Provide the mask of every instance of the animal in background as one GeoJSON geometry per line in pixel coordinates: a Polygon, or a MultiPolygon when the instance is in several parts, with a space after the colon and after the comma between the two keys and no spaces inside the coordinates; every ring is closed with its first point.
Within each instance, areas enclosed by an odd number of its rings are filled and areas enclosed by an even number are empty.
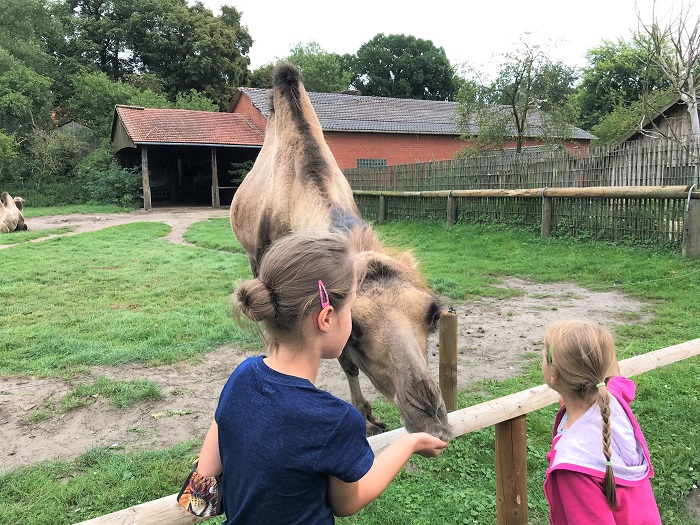
{"type": "Polygon", "coordinates": [[[22,210],[24,206],[24,199],[20,197],[16,197],[12,198],[7,192],[3,192],[0,201],[0,233],[10,233],[16,231],[20,231],[27,230],[22,210]]]}

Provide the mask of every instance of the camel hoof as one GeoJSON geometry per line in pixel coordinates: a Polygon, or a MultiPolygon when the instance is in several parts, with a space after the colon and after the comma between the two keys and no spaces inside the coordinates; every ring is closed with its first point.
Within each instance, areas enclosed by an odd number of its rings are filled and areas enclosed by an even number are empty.
{"type": "Polygon", "coordinates": [[[382,421],[373,417],[372,421],[366,421],[366,430],[367,436],[371,436],[381,434],[387,430],[387,425],[382,421]]]}

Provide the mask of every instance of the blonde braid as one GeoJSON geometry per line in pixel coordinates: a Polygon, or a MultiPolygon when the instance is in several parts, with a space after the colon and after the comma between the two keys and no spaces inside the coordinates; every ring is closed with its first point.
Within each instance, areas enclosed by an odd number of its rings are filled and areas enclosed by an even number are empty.
{"type": "Polygon", "coordinates": [[[597,398],[602,418],[603,444],[603,452],[606,459],[606,466],[603,486],[603,490],[609,507],[614,510],[616,506],[616,488],[614,475],[611,460],[612,453],[611,448],[611,435],[610,414],[609,393],[604,382],[598,385],[598,396],[597,398]]]}

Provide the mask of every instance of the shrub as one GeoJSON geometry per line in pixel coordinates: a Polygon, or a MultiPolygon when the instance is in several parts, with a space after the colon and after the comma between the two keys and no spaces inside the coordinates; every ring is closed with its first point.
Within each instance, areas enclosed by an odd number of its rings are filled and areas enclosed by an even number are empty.
{"type": "Polygon", "coordinates": [[[84,181],[85,191],[85,202],[91,202],[105,204],[114,204],[126,207],[135,207],[139,199],[139,188],[142,181],[135,171],[121,168],[114,158],[107,144],[104,144],[85,158],[78,167],[79,178],[84,181]]]}

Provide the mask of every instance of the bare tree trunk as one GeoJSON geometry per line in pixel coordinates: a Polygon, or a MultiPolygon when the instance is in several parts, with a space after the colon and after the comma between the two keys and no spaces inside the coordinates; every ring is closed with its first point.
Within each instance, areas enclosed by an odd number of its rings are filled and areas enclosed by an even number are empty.
{"type": "Polygon", "coordinates": [[[687,83],[689,92],[681,94],[681,98],[688,106],[687,110],[689,113],[691,126],[691,130],[693,137],[700,135],[700,119],[698,115],[698,102],[692,74],[692,72],[688,77],[687,83]]]}

